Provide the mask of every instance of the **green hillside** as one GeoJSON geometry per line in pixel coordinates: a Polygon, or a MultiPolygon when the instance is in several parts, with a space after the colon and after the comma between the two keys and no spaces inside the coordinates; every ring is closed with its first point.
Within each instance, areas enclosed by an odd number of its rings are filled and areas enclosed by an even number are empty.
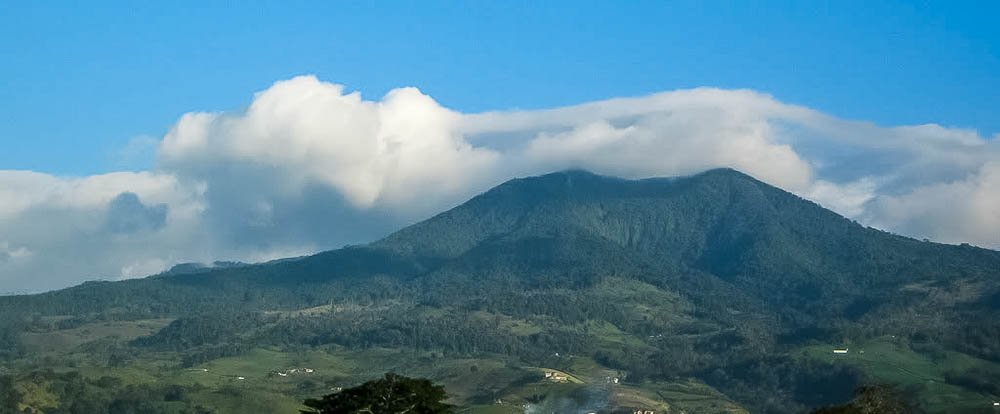
{"type": "Polygon", "coordinates": [[[295,412],[301,401],[392,372],[428,377],[445,385],[463,412],[524,412],[526,406],[541,412],[629,412],[636,407],[664,412],[801,412],[850,400],[856,386],[870,382],[891,383],[928,412],[985,412],[1000,396],[1000,252],[919,241],[864,227],[810,202],[732,170],[722,169],[682,178],[626,180],[573,171],[509,181],[453,209],[367,245],[257,265],[230,264],[215,268],[191,266],[146,279],[90,283],[46,294],[0,298],[0,405],[51,413],[71,412],[75,401],[124,407],[146,404],[141,412],[247,412],[295,412]],[[564,382],[544,378],[547,371],[567,376],[564,382]],[[834,348],[849,347],[853,353],[833,356],[834,348]]]}

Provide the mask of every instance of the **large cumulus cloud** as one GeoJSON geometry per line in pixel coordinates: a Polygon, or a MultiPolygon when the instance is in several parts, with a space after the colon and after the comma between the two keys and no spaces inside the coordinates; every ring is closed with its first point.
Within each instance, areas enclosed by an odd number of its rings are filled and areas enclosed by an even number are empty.
{"type": "Polygon", "coordinates": [[[224,113],[188,113],[159,140],[155,166],[151,171],[68,178],[23,171],[0,171],[0,291],[38,290],[64,286],[87,279],[134,277],[156,272],[181,261],[259,260],[303,254],[370,240],[448,207],[509,178],[568,168],[585,168],[601,173],[632,177],[688,174],[715,167],[733,167],[808,198],[864,223],[916,237],[1000,248],[1000,144],[973,131],[930,125],[885,127],[863,122],[842,120],[753,91],[700,88],[544,110],[465,114],[448,109],[414,88],[396,89],[374,102],[336,85],[306,76],[279,82],[256,95],[246,110],[224,113]]]}

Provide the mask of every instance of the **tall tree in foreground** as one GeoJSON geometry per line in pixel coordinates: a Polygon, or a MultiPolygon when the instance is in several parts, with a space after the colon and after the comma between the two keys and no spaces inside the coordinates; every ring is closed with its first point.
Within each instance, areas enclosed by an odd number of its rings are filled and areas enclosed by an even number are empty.
{"type": "Polygon", "coordinates": [[[337,393],[327,395],[319,399],[308,399],[303,404],[311,409],[300,411],[304,414],[443,414],[453,414],[453,406],[442,402],[448,397],[443,387],[436,385],[426,379],[414,379],[388,372],[384,378],[367,382],[356,387],[347,389],[337,393]]]}
{"type": "Polygon", "coordinates": [[[871,385],[859,388],[854,399],[849,403],[845,405],[822,408],[813,412],[813,414],[918,414],[919,411],[907,404],[903,399],[892,387],[885,385],[871,385]]]}
{"type": "Polygon", "coordinates": [[[18,406],[22,397],[15,387],[13,378],[5,376],[0,376],[0,414],[15,413],[21,412],[20,411],[18,406]]]}

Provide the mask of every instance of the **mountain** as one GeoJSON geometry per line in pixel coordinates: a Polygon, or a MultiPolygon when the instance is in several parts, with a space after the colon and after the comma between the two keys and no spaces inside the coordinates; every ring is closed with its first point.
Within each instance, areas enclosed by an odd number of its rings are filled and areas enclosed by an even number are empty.
{"type": "Polygon", "coordinates": [[[690,272],[734,288],[760,301],[788,311],[842,313],[840,308],[815,309],[811,304],[843,300],[847,295],[856,299],[877,299],[904,284],[952,280],[959,274],[971,283],[984,283],[997,276],[1000,253],[966,246],[952,246],[918,241],[867,228],[801,198],[730,169],[719,169],[683,179],[652,179],[631,181],[574,171],[510,181],[450,211],[396,233],[371,246],[417,257],[462,260],[471,254],[496,255],[498,251],[516,251],[521,259],[562,247],[576,250],[584,245],[602,252],[618,252],[656,265],[666,279],[690,272]]]}
{"type": "MultiPolygon", "coordinates": [[[[86,355],[129,355],[121,370],[169,355],[179,360],[176,370],[250,358],[263,350],[357,356],[393,350],[423,355],[397,368],[423,372],[448,361],[478,360],[495,369],[478,374],[430,371],[457,384],[459,403],[472,406],[504,399],[532,404],[610,410],[661,404],[661,409],[707,412],[745,407],[755,412],[794,412],[849,401],[856,385],[868,382],[897,383],[929,411],[974,410],[1000,390],[1000,336],[1000,252],[965,245],[955,246],[915,240],[863,226],[809,201],[730,169],[716,169],[689,177],[624,180],[575,170],[509,181],[450,210],[369,244],[258,265],[183,266],[156,277],[118,282],[96,282],[38,295],[0,298],[8,359],[20,374],[44,366],[31,342],[105,324],[132,329],[117,341],[87,336],[86,342],[53,350],[48,358],[70,360],[86,355]],[[538,394],[531,372],[541,368],[561,369],[585,384],[538,394]],[[596,390],[594,383],[623,376],[620,391],[596,390]],[[842,345],[860,351],[835,360],[829,350],[842,345]]],[[[278,394],[307,395],[308,388],[293,388],[278,394]]]]}

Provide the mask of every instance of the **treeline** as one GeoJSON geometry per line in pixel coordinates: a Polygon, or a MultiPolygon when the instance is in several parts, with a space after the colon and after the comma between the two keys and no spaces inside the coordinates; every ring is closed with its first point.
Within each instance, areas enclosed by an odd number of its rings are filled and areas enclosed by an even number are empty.
{"type": "Polygon", "coordinates": [[[268,321],[274,321],[278,318],[269,318],[260,312],[220,312],[216,313],[180,318],[175,320],[152,336],[137,338],[132,344],[142,347],[148,347],[166,351],[181,351],[208,344],[218,344],[228,342],[235,342],[242,337],[249,340],[253,338],[256,329],[268,321]]]}
{"type": "Polygon", "coordinates": [[[977,367],[962,371],[950,371],[945,374],[945,382],[972,390],[980,393],[996,395],[1000,395],[1000,373],[977,367]]]}
{"type": "Polygon", "coordinates": [[[16,319],[12,319],[0,318],[0,347],[0,361],[20,355],[22,351],[22,346],[20,340],[20,336],[24,329],[24,325],[16,319]]]}
{"type": "Polygon", "coordinates": [[[105,377],[94,379],[84,377],[75,372],[61,373],[50,371],[36,371],[16,376],[0,376],[0,414],[43,412],[47,414],[91,414],[95,413],[124,414],[142,413],[147,414],[210,414],[213,410],[194,404],[188,396],[194,390],[178,385],[125,384],[119,378],[105,377]],[[43,399],[33,398],[23,393],[25,389],[45,389],[47,397],[43,399]]]}

